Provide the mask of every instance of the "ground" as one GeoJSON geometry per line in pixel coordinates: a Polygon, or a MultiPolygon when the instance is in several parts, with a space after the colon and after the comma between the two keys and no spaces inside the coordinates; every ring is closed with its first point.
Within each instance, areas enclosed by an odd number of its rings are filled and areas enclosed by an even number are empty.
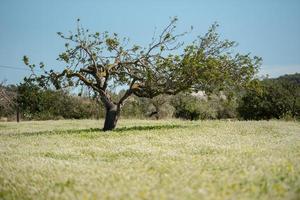
{"type": "Polygon", "coordinates": [[[94,120],[63,120],[59,121],[23,122],[18,124],[14,122],[0,122],[0,199],[215,199],[300,199],[300,122],[266,121],[198,121],[194,122],[174,120],[163,121],[145,120],[120,120],[117,130],[109,132],[99,132],[103,122],[94,120]]]}

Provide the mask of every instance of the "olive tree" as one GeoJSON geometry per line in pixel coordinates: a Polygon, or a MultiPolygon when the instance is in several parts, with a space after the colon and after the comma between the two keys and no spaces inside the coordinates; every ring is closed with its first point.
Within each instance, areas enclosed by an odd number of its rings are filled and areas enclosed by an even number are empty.
{"type": "MultiPolygon", "coordinates": [[[[229,87],[246,85],[254,76],[258,68],[260,62],[260,58],[248,55],[233,54],[232,48],[236,46],[236,43],[228,40],[221,40],[217,31],[218,24],[213,24],[208,31],[203,37],[198,37],[193,43],[186,45],[178,39],[187,33],[175,34],[177,18],[173,18],[167,26],[162,30],[160,34],[155,34],[148,46],[144,47],[137,45],[129,45],[128,39],[122,39],[115,33],[101,32],[90,33],[88,29],[84,29],[79,23],[79,19],[75,33],[71,32],[67,35],[58,31],[58,35],[66,41],[65,45],[66,50],[59,55],[58,60],[62,61],[65,65],[61,71],[46,71],[42,62],[39,67],[44,70],[44,74],[37,76],[30,76],[44,86],[52,84],[57,88],[64,86],[77,86],[81,84],[86,86],[93,90],[100,98],[106,109],[106,115],[103,131],[111,130],[115,128],[123,105],[127,98],[133,95],[140,97],[152,98],[161,94],[174,95],[182,91],[195,90],[207,90],[218,87],[229,87]],[[109,90],[110,86],[121,86],[127,90],[122,97],[116,101],[111,98],[109,90]]],[[[24,63],[30,67],[34,72],[35,65],[29,63],[28,57],[24,56],[24,63]]]]}

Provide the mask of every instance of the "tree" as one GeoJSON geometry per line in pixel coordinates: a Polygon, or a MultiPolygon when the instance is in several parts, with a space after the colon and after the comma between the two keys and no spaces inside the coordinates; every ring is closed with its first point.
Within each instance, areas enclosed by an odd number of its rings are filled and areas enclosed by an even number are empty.
{"type": "Polygon", "coordinates": [[[299,117],[300,113],[300,73],[296,73],[294,74],[286,75],[278,77],[277,80],[282,86],[284,90],[285,89],[286,90],[289,102],[289,106],[291,114],[293,118],[298,117],[299,117]]]}
{"type": "Polygon", "coordinates": [[[174,97],[172,100],[172,105],[174,106],[175,110],[175,117],[178,118],[186,119],[191,120],[197,120],[200,118],[201,110],[201,105],[203,105],[201,101],[200,103],[201,100],[198,99],[190,94],[186,93],[182,93],[175,96],[174,97]]]}
{"type": "MultiPolygon", "coordinates": [[[[89,33],[89,29],[85,29],[78,23],[76,32],[68,35],[58,32],[59,36],[67,41],[65,45],[66,51],[60,54],[58,60],[63,61],[66,65],[62,71],[58,72],[51,71],[46,71],[42,62],[39,67],[44,70],[44,74],[30,77],[38,81],[41,86],[48,86],[52,84],[57,88],[64,86],[73,86],[84,85],[92,89],[100,98],[106,109],[106,116],[103,130],[105,131],[114,129],[119,118],[121,109],[125,101],[129,96],[134,95],[141,97],[152,98],[161,94],[174,95],[182,91],[206,89],[210,89],[218,87],[231,87],[247,85],[257,71],[261,59],[257,57],[252,58],[249,54],[245,55],[235,54],[234,56],[231,49],[236,46],[236,43],[228,40],[220,40],[219,34],[216,31],[218,24],[213,24],[204,37],[200,37],[191,44],[184,47],[183,43],[177,40],[186,33],[175,34],[177,18],[173,18],[163,31],[158,36],[154,36],[148,47],[143,47],[136,45],[128,47],[128,39],[121,40],[116,33],[110,35],[108,32],[98,33],[89,33]],[[116,101],[112,99],[109,93],[109,89],[116,86],[127,86],[126,91],[122,97],[116,101]]],[[[29,58],[24,55],[23,62],[34,71],[35,64],[29,64],[29,58]]]]}
{"type": "Polygon", "coordinates": [[[35,119],[39,120],[52,119],[58,119],[62,118],[67,119],[97,118],[100,114],[99,103],[92,99],[87,97],[78,96],[74,96],[70,94],[68,90],[59,90],[55,91],[50,89],[44,89],[35,84],[30,81],[25,81],[17,86],[18,96],[16,100],[25,119],[35,119]]]}
{"type": "Polygon", "coordinates": [[[169,117],[173,115],[174,109],[170,104],[171,99],[170,96],[166,95],[159,95],[149,100],[148,103],[149,104],[148,108],[150,112],[148,115],[148,117],[155,117],[157,120],[165,117],[169,117]]]}
{"type": "Polygon", "coordinates": [[[16,101],[17,97],[17,90],[15,86],[13,85],[5,86],[4,81],[2,82],[0,82],[0,116],[4,115],[8,116],[15,112],[16,112],[16,119],[18,123],[20,119],[19,116],[19,107],[16,101]]]}
{"type": "Polygon", "coordinates": [[[250,89],[246,91],[242,98],[239,106],[238,107],[238,111],[240,115],[243,119],[253,119],[255,120],[266,119],[266,120],[274,118],[278,119],[288,117],[295,118],[299,117],[300,109],[300,83],[299,75],[295,74],[293,75],[287,75],[274,79],[266,79],[261,81],[260,84],[259,90],[250,89]]]}

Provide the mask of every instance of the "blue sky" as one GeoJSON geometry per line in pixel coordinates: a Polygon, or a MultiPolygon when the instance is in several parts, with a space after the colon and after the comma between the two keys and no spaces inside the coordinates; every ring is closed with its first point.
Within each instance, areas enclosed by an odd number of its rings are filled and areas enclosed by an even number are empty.
{"type": "MultiPolygon", "coordinates": [[[[115,0],[105,1],[97,0],[29,0],[25,1],[9,0],[0,0],[0,66],[6,66],[26,68],[21,60],[23,55],[28,55],[35,64],[43,61],[48,65],[58,69],[63,66],[55,60],[64,47],[64,41],[57,36],[56,32],[67,32],[75,28],[77,18],[80,18],[83,25],[93,31],[107,31],[119,33],[119,35],[129,37],[133,43],[144,44],[149,43],[156,26],[159,31],[168,23],[170,17],[175,16],[179,17],[178,32],[188,30],[192,24],[194,31],[183,39],[187,42],[193,40],[198,35],[203,35],[211,24],[217,21],[220,25],[220,31],[222,37],[239,42],[237,51],[263,57],[264,59],[260,74],[268,74],[272,77],[290,73],[300,72],[300,0],[212,0],[208,1],[200,0],[115,0]]],[[[28,72],[24,70],[0,67],[0,81],[6,79],[8,83],[19,83],[28,72]]]]}

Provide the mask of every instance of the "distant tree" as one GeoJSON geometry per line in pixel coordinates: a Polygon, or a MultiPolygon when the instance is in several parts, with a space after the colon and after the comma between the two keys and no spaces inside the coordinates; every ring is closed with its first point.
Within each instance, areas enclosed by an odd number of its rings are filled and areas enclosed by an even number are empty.
{"type": "MultiPolygon", "coordinates": [[[[133,94],[139,97],[152,98],[161,94],[174,95],[182,91],[195,90],[209,90],[218,87],[228,88],[244,86],[253,78],[260,64],[261,59],[257,57],[250,57],[250,55],[232,54],[232,48],[236,46],[236,43],[228,40],[220,40],[219,35],[216,31],[218,24],[212,25],[204,36],[200,37],[191,44],[184,47],[182,54],[179,48],[183,47],[183,42],[178,42],[178,38],[187,33],[175,34],[177,18],[174,18],[159,35],[152,38],[152,42],[147,47],[143,47],[136,45],[127,48],[127,39],[120,40],[117,34],[108,35],[108,32],[98,33],[100,32],[92,33],[78,25],[75,33],[71,33],[67,36],[60,32],[57,34],[68,42],[65,45],[66,51],[60,54],[58,60],[65,62],[66,66],[59,72],[54,72],[54,70],[46,71],[43,63],[40,63],[40,68],[45,70],[43,75],[34,77],[42,86],[46,86],[51,83],[57,88],[64,86],[76,86],[80,84],[87,86],[92,89],[100,98],[106,109],[106,116],[103,130],[105,131],[114,129],[119,118],[121,109],[124,104],[125,100],[133,94]],[[109,88],[120,85],[124,87],[127,86],[126,91],[122,97],[116,101],[111,98],[109,88]]],[[[35,64],[29,64],[29,58],[24,56],[24,63],[34,70],[35,64]]]]}
{"type": "Polygon", "coordinates": [[[223,99],[219,93],[215,94],[215,93],[210,94],[204,98],[200,96],[186,93],[180,93],[172,98],[172,104],[175,108],[175,117],[180,118],[191,120],[206,119],[219,119],[236,118],[236,108],[234,99],[223,99]]]}
{"type": "Polygon", "coordinates": [[[198,120],[200,117],[201,107],[202,102],[194,96],[191,95],[187,93],[181,93],[183,94],[179,94],[173,97],[171,102],[175,109],[175,113],[174,113],[176,118],[179,118],[191,120],[198,120]]]}
{"type": "Polygon", "coordinates": [[[25,82],[20,84],[18,87],[18,96],[17,101],[23,114],[27,115],[26,116],[26,118],[31,118],[30,115],[34,115],[36,113],[41,112],[42,106],[41,107],[42,100],[41,102],[42,97],[41,95],[40,88],[36,85],[29,81],[25,81],[25,82]]]}
{"type": "Polygon", "coordinates": [[[16,114],[16,117],[18,123],[19,121],[19,107],[16,101],[17,97],[17,87],[14,85],[5,85],[5,81],[1,82],[0,83],[0,116],[10,116],[14,114],[16,114]]]}
{"type": "Polygon", "coordinates": [[[278,77],[277,80],[282,86],[286,91],[289,98],[289,104],[290,110],[292,117],[299,117],[300,115],[300,73],[296,73],[294,74],[286,75],[278,77]]]}
{"type": "Polygon", "coordinates": [[[260,82],[260,90],[247,90],[247,91],[242,98],[239,106],[238,111],[241,117],[245,119],[252,119],[256,120],[265,119],[270,119],[274,118],[279,119],[290,115],[292,118],[299,117],[300,105],[300,81],[298,80],[289,79],[287,76],[283,76],[276,79],[266,79],[260,82]]]}
{"type": "MultiPolygon", "coordinates": [[[[121,116],[125,118],[144,118],[146,117],[145,113],[148,105],[144,100],[145,99],[137,97],[133,95],[132,95],[125,101],[123,106],[121,116]]],[[[116,101],[122,97],[126,92],[126,90],[122,90],[117,94],[119,95],[112,95],[112,99],[116,101]]]]}
{"type": "Polygon", "coordinates": [[[18,94],[17,101],[24,118],[27,119],[36,119],[43,120],[64,118],[67,119],[97,118],[98,118],[101,113],[101,109],[96,101],[92,99],[87,97],[83,97],[73,96],[68,93],[68,91],[61,90],[55,91],[48,89],[44,89],[40,87],[32,82],[28,80],[21,83],[18,87],[18,94]]]}
{"type": "Polygon", "coordinates": [[[157,120],[166,117],[171,117],[174,109],[172,107],[169,103],[171,99],[170,96],[166,95],[159,95],[153,98],[148,101],[150,110],[149,111],[148,117],[155,117],[157,120]]]}

